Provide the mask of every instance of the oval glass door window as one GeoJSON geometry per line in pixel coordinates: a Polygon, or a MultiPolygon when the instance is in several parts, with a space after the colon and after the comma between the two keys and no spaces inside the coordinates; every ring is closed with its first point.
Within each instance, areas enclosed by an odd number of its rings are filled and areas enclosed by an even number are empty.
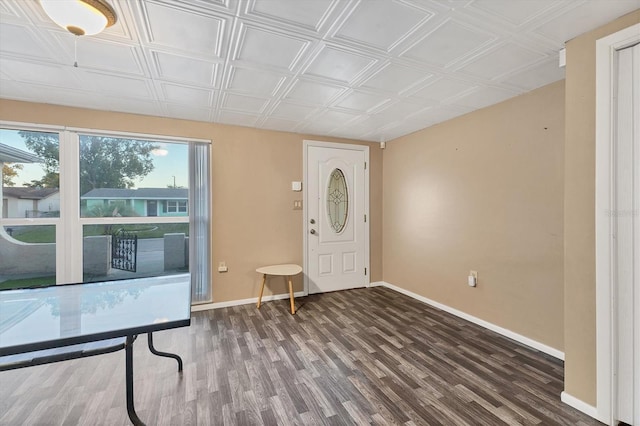
{"type": "Polygon", "coordinates": [[[336,168],[331,173],[327,189],[327,213],[330,224],[332,228],[336,233],[340,233],[344,228],[346,224],[348,212],[348,193],[346,180],[344,174],[340,169],[336,168]]]}

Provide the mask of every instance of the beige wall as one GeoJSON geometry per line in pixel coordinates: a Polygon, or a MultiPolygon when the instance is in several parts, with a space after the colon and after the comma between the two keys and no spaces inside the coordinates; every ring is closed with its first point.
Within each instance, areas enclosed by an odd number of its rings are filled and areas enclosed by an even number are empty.
{"type": "Polygon", "coordinates": [[[640,22],[640,11],[636,11],[599,28],[567,42],[566,91],[565,176],[565,300],[564,304],[565,318],[565,392],[591,405],[596,403],[595,257],[595,52],[596,40],[640,22]]]}
{"type": "MultiPolygon", "coordinates": [[[[291,181],[303,180],[302,147],[304,139],[367,144],[363,142],[189,121],[4,100],[0,100],[0,120],[59,125],[97,129],[199,138],[212,140],[213,244],[213,300],[219,302],[257,297],[260,278],[254,271],[257,266],[276,263],[303,263],[302,211],[293,211],[293,200],[302,198],[302,193],[291,191],[291,181]],[[218,273],[216,267],[219,261],[225,261],[229,269],[228,273],[218,273]]],[[[381,222],[382,200],[382,152],[377,144],[369,144],[370,148],[371,281],[382,280],[382,241],[381,222]]],[[[285,285],[274,280],[273,293],[286,293],[285,285]]],[[[295,282],[295,291],[302,291],[302,279],[300,275],[295,282]]]]}
{"type": "Polygon", "coordinates": [[[384,152],[383,267],[385,281],[513,331],[559,350],[563,350],[563,182],[564,82],[560,81],[526,94],[392,141],[384,152]],[[478,270],[479,282],[475,289],[467,285],[469,270],[478,270]]]}
{"type": "MultiPolygon", "coordinates": [[[[504,102],[389,142],[383,156],[377,144],[371,144],[371,281],[381,279],[513,331],[565,352],[565,391],[588,404],[596,404],[594,196],[595,162],[595,40],[640,22],[640,10],[567,42],[566,82],[558,82],[504,102]],[[465,277],[471,269],[479,271],[479,287],[468,288],[465,277]]],[[[254,270],[257,265],[279,262],[302,262],[302,213],[291,209],[293,200],[303,198],[290,190],[290,181],[302,179],[302,140],[306,138],[340,142],[358,142],[213,124],[0,100],[0,120],[17,121],[209,139],[213,139],[213,266],[224,259],[229,267],[228,274],[213,273],[215,302],[256,297],[259,279],[254,270]]],[[[284,284],[274,287],[274,293],[285,293],[284,284]]],[[[295,290],[303,288],[299,277],[295,290]]]]}

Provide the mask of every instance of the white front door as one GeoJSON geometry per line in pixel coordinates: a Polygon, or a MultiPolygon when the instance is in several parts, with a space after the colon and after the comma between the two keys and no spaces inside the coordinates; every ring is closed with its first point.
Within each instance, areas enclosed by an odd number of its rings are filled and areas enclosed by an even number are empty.
{"type": "Polygon", "coordinates": [[[305,289],[309,294],[363,287],[369,284],[368,271],[369,251],[368,236],[368,171],[366,167],[369,152],[367,146],[326,143],[305,140],[305,185],[306,189],[305,230],[306,235],[305,260],[305,289]]]}

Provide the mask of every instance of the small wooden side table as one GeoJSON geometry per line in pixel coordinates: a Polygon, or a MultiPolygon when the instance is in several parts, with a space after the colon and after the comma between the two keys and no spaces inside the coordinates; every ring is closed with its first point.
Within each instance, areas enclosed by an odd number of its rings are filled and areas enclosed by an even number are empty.
{"type": "Polygon", "coordinates": [[[282,276],[286,278],[288,283],[290,296],[291,315],[295,314],[294,296],[292,282],[292,277],[302,272],[302,267],[295,264],[283,264],[279,265],[264,266],[256,269],[256,272],[263,274],[263,280],[257,304],[257,308],[259,309],[261,305],[261,301],[266,280],[268,275],[277,276],[282,276]]]}

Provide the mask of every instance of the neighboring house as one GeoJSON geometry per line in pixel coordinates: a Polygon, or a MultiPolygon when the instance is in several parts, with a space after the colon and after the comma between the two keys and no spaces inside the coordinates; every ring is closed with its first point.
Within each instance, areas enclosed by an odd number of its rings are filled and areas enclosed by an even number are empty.
{"type": "Polygon", "coordinates": [[[119,204],[128,206],[134,210],[137,215],[142,216],[188,216],[188,189],[184,188],[147,188],[129,189],[107,188],[100,188],[91,190],[83,195],[81,199],[86,206],[87,211],[99,206],[115,206],[119,204]]]}
{"type": "Polygon", "coordinates": [[[58,217],[60,208],[60,197],[58,188],[7,187],[2,187],[2,218],[19,218],[44,217],[49,216],[58,217]]]}
{"type": "MultiPolygon", "coordinates": [[[[52,197],[54,193],[33,193],[29,194],[30,190],[41,191],[37,189],[28,188],[3,187],[0,185],[0,199],[2,202],[2,217],[38,217],[36,212],[40,209],[39,202],[43,201],[42,207],[47,207],[44,211],[59,211],[59,198],[57,195],[51,200],[49,200],[51,210],[48,209],[47,202],[43,200],[52,197]],[[12,195],[6,195],[7,190],[18,190],[12,191],[12,195]]],[[[2,182],[2,169],[5,163],[40,163],[44,161],[32,153],[4,144],[0,143],[0,182],[2,182]]],[[[58,190],[54,189],[56,195],[58,190]]]]}

